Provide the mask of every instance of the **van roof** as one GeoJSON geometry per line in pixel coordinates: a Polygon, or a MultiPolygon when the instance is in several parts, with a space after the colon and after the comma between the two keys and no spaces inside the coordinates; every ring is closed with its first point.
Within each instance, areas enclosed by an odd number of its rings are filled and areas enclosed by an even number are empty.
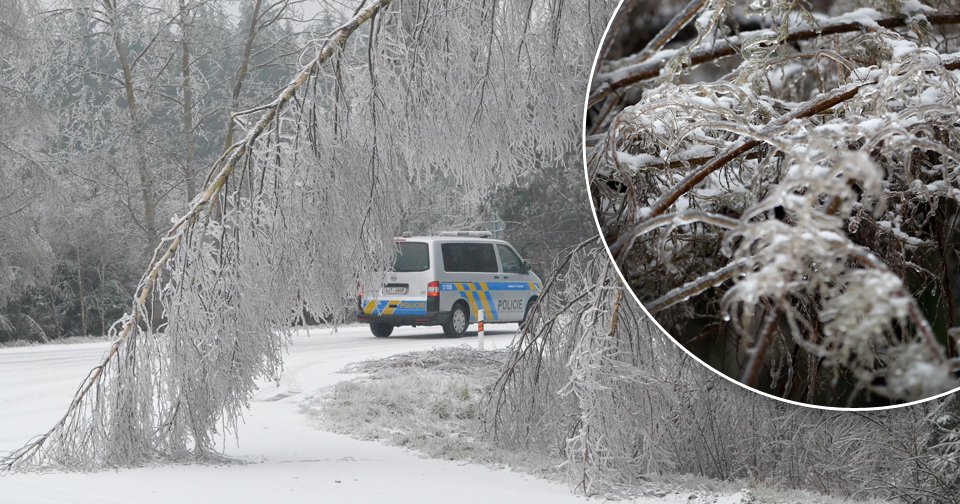
{"type": "Polygon", "coordinates": [[[501,243],[508,244],[508,242],[499,239],[461,236],[425,236],[395,237],[395,242],[415,241],[418,242],[433,242],[438,243],[459,242],[484,243],[501,243]]]}

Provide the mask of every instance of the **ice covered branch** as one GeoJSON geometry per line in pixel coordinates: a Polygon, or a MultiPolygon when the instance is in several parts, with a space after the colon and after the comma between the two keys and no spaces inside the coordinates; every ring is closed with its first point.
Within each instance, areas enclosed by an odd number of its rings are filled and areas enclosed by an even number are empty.
{"type": "Polygon", "coordinates": [[[811,117],[855,96],[865,84],[857,84],[838,89],[798,107],[796,111],[785,115],[778,118],[755,138],[748,139],[728,148],[714,157],[698,169],[683,179],[672,189],[668,191],[657,201],[652,206],[648,217],[654,217],[661,214],[677,201],[677,199],[701,182],[712,173],[756,147],[763,143],[762,138],[770,136],[783,126],[793,120],[811,117]]]}
{"type": "MultiPolygon", "coordinates": [[[[655,54],[640,58],[639,62],[627,65],[623,67],[599,73],[594,80],[594,91],[590,94],[589,102],[591,106],[606,96],[630,86],[659,76],[667,62],[675,55],[676,51],[670,51],[660,57],[655,54]]],[[[807,27],[799,26],[791,31],[778,42],[783,44],[813,39],[825,36],[875,29],[879,27],[889,29],[903,27],[918,20],[901,16],[862,20],[850,20],[842,18],[822,22],[816,27],[807,27]]],[[[741,53],[742,42],[751,37],[764,34],[775,34],[771,30],[765,31],[746,32],[717,41],[709,46],[692,50],[689,55],[689,65],[694,66],[741,53]]],[[[947,25],[960,23],[960,12],[934,12],[923,15],[926,21],[933,25],[947,25]]]]}
{"type": "MultiPolygon", "coordinates": [[[[391,1],[377,0],[362,9],[347,22],[333,31],[312,59],[263,111],[255,125],[240,142],[231,145],[210,170],[214,175],[205,189],[195,198],[186,214],[175,221],[157,248],[137,291],[131,312],[114,325],[119,327],[113,342],[100,363],[84,379],[63,416],[47,431],[0,461],[3,467],[9,470],[47,464],[88,467],[92,464],[118,464],[171,454],[168,450],[184,450],[183,446],[165,447],[156,441],[157,436],[162,437],[169,424],[155,425],[156,432],[139,432],[139,426],[124,419],[131,413],[122,408],[136,408],[134,415],[155,415],[146,405],[131,405],[118,388],[124,386],[125,381],[105,382],[106,373],[111,372],[119,379],[120,369],[128,363],[159,358],[151,355],[137,355],[137,339],[164,337],[153,333],[147,314],[148,299],[158,291],[158,282],[166,267],[215,200],[223,191],[235,169],[251,152],[258,139],[277,121],[280,114],[303,86],[318,73],[322,65],[340,50],[353,32],[391,1]],[[101,419],[87,418],[98,413],[101,419]]],[[[198,454],[206,450],[204,429],[216,429],[215,424],[194,425],[198,454]]],[[[158,398],[146,397],[146,404],[152,404],[158,398]]],[[[149,422],[145,417],[135,422],[149,422]]],[[[190,404],[183,404],[184,409],[191,408],[190,404]]],[[[181,404],[171,405],[178,410],[181,404]]],[[[155,394],[149,388],[147,394],[155,394]]]]}
{"type": "Polygon", "coordinates": [[[670,291],[657,299],[644,303],[644,307],[653,315],[676,304],[687,301],[692,297],[710,288],[715,287],[729,280],[742,271],[745,265],[745,261],[734,261],[710,273],[705,274],[700,277],[670,291]]]}
{"type": "Polygon", "coordinates": [[[684,211],[669,215],[652,215],[624,233],[610,245],[610,251],[619,261],[623,261],[637,238],[660,227],[667,226],[673,226],[688,225],[699,222],[710,224],[725,229],[734,229],[740,225],[739,221],[723,215],[713,214],[700,211],[684,211]]]}

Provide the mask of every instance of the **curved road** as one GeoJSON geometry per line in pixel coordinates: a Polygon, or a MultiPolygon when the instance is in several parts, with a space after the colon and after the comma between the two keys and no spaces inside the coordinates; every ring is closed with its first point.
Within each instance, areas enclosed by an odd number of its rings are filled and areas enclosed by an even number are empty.
{"type": "MultiPolygon", "coordinates": [[[[349,376],[338,373],[348,363],[410,351],[476,343],[475,332],[462,339],[445,339],[440,328],[400,328],[389,339],[374,338],[365,326],[346,326],[335,332],[321,327],[300,331],[292,338],[281,383],[263,384],[255,395],[236,439],[227,437],[223,453],[248,463],[220,465],[167,465],[90,473],[13,474],[0,476],[0,502],[7,503],[241,503],[252,502],[447,503],[542,503],[585,502],[562,485],[503,470],[496,470],[477,465],[424,458],[410,451],[322,431],[298,410],[304,397],[349,376]]],[[[107,347],[106,342],[0,349],[0,453],[15,449],[29,438],[50,426],[63,412],[74,390],[107,347]]],[[[486,346],[489,350],[509,345],[517,325],[488,326],[486,346]]]]}

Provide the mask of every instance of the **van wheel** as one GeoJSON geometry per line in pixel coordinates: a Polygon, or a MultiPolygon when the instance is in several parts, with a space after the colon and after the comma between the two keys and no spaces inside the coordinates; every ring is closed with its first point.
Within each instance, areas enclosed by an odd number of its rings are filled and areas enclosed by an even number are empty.
{"type": "Polygon", "coordinates": [[[519,323],[521,328],[526,324],[529,314],[534,304],[537,302],[538,298],[537,296],[533,296],[528,300],[523,317],[519,323]]]}
{"type": "Polygon", "coordinates": [[[466,332],[469,325],[470,317],[467,307],[464,303],[456,303],[453,307],[449,321],[442,326],[445,336],[451,338],[458,338],[463,336],[466,332]]]}
{"type": "Polygon", "coordinates": [[[387,323],[370,323],[370,329],[374,336],[381,338],[389,337],[394,329],[394,325],[387,323]]]}

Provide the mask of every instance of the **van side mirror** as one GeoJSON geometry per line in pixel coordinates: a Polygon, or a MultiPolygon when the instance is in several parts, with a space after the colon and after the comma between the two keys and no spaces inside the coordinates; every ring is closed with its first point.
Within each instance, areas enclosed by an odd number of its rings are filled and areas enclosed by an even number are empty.
{"type": "Polygon", "coordinates": [[[531,264],[528,260],[524,259],[522,265],[523,263],[523,270],[524,274],[529,274],[532,269],[532,265],[531,264]]]}

